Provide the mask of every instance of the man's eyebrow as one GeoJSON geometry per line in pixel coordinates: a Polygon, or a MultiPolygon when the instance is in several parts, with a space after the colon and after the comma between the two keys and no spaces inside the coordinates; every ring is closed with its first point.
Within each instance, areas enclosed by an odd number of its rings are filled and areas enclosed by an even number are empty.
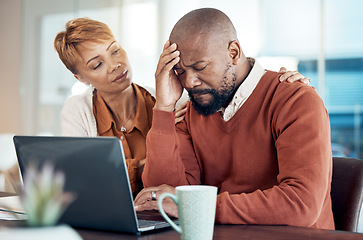
{"type": "MultiPolygon", "coordinates": [[[[183,65],[186,67],[194,67],[199,64],[202,63],[206,62],[204,61],[198,61],[190,65],[183,65]]],[[[180,68],[176,67],[174,67],[178,69],[180,68]]]]}
{"type": "MultiPolygon", "coordinates": [[[[87,61],[86,65],[91,61],[99,57],[99,55],[96,56],[92,58],[87,61]]],[[[107,47],[106,51],[110,50],[108,49],[117,41],[114,41],[107,47]]]]}

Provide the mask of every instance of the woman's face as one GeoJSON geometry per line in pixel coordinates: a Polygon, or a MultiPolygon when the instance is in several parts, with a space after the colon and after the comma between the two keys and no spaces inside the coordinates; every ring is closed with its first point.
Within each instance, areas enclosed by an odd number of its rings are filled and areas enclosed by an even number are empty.
{"type": "Polygon", "coordinates": [[[77,64],[78,73],[74,75],[78,80],[86,84],[92,84],[99,92],[108,94],[121,92],[130,86],[132,82],[132,70],[125,51],[117,41],[114,38],[100,42],[86,41],[78,45],[76,48],[83,61],[77,64]]]}

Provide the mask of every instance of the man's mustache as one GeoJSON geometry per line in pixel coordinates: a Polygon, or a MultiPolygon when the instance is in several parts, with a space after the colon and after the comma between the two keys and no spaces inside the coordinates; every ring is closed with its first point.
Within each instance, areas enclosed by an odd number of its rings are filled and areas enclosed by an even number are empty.
{"type": "Polygon", "coordinates": [[[192,90],[188,90],[188,94],[190,98],[191,97],[196,94],[207,94],[209,93],[214,94],[212,93],[217,92],[213,89],[190,89],[192,90]]]}

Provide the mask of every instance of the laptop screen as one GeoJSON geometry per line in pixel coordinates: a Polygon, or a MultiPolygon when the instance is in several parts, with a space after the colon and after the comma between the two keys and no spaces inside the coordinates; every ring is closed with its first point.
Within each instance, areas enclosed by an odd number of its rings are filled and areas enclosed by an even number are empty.
{"type": "Polygon", "coordinates": [[[137,232],[136,214],[134,210],[132,194],[129,182],[126,165],[121,142],[117,137],[98,137],[94,138],[68,137],[21,136],[14,136],[14,142],[22,175],[26,174],[27,167],[31,164],[41,168],[45,162],[49,162],[54,166],[55,170],[61,170],[65,175],[65,185],[64,190],[75,194],[76,198],[70,205],[65,212],[60,221],[77,227],[94,228],[98,229],[133,232],[137,232]]]}

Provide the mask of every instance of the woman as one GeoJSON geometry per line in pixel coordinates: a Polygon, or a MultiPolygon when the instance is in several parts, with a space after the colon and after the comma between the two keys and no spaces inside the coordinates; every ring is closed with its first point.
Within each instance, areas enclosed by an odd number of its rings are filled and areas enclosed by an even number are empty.
{"type": "MultiPolygon", "coordinates": [[[[79,81],[92,86],[82,95],[73,96],[67,100],[62,111],[62,135],[69,136],[86,136],[90,137],[103,136],[115,136],[122,140],[132,190],[135,194],[142,188],[141,175],[146,155],[146,149],[145,142],[147,133],[151,126],[152,111],[155,101],[154,97],[145,89],[132,82],[132,70],[126,52],[116,40],[111,31],[106,24],[86,18],[79,18],[69,21],[66,25],[66,30],[57,34],[54,44],[60,58],[64,64],[74,75],[79,81]]],[[[180,121],[185,111],[182,106],[177,111],[176,121],[180,121]]]]}
{"type": "MultiPolygon", "coordinates": [[[[60,58],[64,64],[74,75],[79,81],[92,86],[82,95],[73,96],[66,101],[62,111],[62,135],[69,136],[87,136],[91,137],[102,136],[115,136],[122,140],[132,190],[135,195],[142,188],[141,175],[146,155],[146,135],[151,126],[152,116],[152,111],[155,101],[154,97],[144,88],[132,82],[132,70],[126,52],[116,40],[110,29],[104,23],[86,18],[79,18],[69,21],[66,25],[66,30],[57,34],[54,44],[60,58]]],[[[286,72],[282,77],[287,78],[291,81],[300,80],[306,81],[302,75],[296,72],[286,72]]],[[[183,103],[176,111],[176,123],[181,121],[186,110],[183,103]]],[[[178,102],[186,102],[182,100],[178,102]]]]}

